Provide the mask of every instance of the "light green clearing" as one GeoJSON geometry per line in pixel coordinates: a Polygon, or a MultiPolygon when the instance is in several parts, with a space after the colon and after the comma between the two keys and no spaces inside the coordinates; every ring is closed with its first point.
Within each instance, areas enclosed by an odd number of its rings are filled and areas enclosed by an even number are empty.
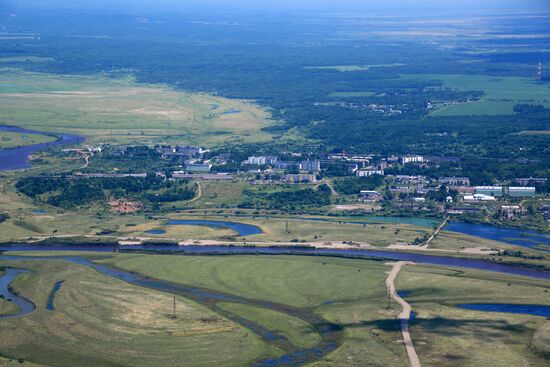
{"type": "Polygon", "coordinates": [[[329,97],[352,98],[355,97],[368,97],[376,95],[376,93],[372,92],[334,92],[329,94],[329,97]]]}
{"type": "Polygon", "coordinates": [[[330,70],[336,70],[342,72],[363,71],[367,71],[373,68],[389,68],[403,66],[407,64],[395,63],[390,64],[368,65],[352,65],[328,66],[310,67],[306,67],[306,69],[330,70]]]}
{"type": "Polygon", "coordinates": [[[550,135],[550,130],[533,130],[531,131],[522,131],[516,134],[519,135],[550,135]]]}
{"type": "Polygon", "coordinates": [[[11,63],[30,62],[34,63],[51,62],[55,61],[55,59],[51,57],[29,56],[10,56],[8,57],[0,57],[0,63],[11,63]]]}
{"type": "Polygon", "coordinates": [[[0,148],[4,149],[24,146],[38,144],[43,143],[52,142],[56,140],[56,138],[51,136],[40,134],[30,134],[11,132],[6,132],[0,131],[0,148]]]}
{"type": "Polygon", "coordinates": [[[321,340],[319,334],[307,323],[299,319],[286,314],[264,308],[261,308],[243,304],[224,302],[219,305],[224,309],[250,321],[258,323],[273,331],[283,334],[294,344],[300,347],[312,347],[321,340]]]}
{"type": "Polygon", "coordinates": [[[514,105],[523,103],[544,105],[546,108],[550,107],[550,85],[540,83],[531,78],[486,76],[476,75],[430,74],[407,74],[400,76],[404,79],[441,80],[445,87],[461,91],[482,91],[486,94],[481,97],[479,101],[460,103],[442,107],[432,112],[432,115],[437,116],[478,115],[509,115],[514,113],[513,110],[514,105]]]}

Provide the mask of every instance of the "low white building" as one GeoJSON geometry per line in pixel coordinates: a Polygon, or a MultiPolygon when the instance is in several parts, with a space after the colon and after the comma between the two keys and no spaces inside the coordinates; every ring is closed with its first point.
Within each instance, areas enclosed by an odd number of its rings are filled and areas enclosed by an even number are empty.
{"type": "Polygon", "coordinates": [[[383,170],[371,169],[361,169],[354,172],[356,173],[356,177],[368,177],[376,174],[384,176],[384,172],[383,170]]]}
{"type": "Polygon", "coordinates": [[[424,157],[422,156],[402,156],[400,160],[402,164],[413,163],[421,163],[424,161],[424,157]]]}
{"type": "Polygon", "coordinates": [[[497,199],[493,196],[481,194],[475,194],[473,195],[465,195],[464,197],[464,201],[494,201],[497,199]]]}

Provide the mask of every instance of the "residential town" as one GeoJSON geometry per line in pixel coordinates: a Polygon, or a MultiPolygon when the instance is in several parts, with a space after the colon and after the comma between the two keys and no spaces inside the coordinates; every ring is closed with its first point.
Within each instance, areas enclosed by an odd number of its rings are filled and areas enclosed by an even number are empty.
{"type": "MultiPolygon", "coordinates": [[[[342,179],[355,179],[358,185],[356,190],[341,195],[335,190],[337,203],[357,202],[355,208],[368,208],[375,211],[392,210],[429,214],[433,213],[457,216],[475,216],[491,214],[500,220],[512,220],[526,216],[529,212],[530,201],[547,190],[547,177],[519,177],[498,182],[492,185],[473,185],[471,177],[399,174],[402,170],[421,169],[436,169],[443,165],[460,164],[460,159],[453,157],[431,157],[418,155],[382,156],[374,154],[352,155],[346,153],[322,154],[286,153],[279,155],[251,155],[239,160],[239,155],[228,152],[213,152],[203,147],[158,145],[152,147],[144,146],[132,146],[111,148],[107,144],[95,147],[89,146],[85,149],[92,153],[132,159],[148,157],[154,162],[161,162],[170,169],[155,170],[156,176],[171,180],[216,181],[247,181],[254,185],[312,185],[329,184],[342,179]]],[[[147,172],[136,172],[94,173],[80,172],[69,177],[75,179],[104,177],[145,177],[147,172]]],[[[550,211],[547,205],[536,209],[546,220],[550,220],[550,211]]]]}

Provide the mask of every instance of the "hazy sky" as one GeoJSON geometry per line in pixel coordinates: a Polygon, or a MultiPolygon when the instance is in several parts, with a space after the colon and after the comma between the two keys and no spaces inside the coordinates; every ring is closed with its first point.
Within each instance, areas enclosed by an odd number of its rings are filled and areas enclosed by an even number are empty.
{"type": "Polygon", "coordinates": [[[346,10],[389,10],[393,9],[442,10],[489,9],[513,9],[550,10],[550,0],[0,0],[4,5],[13,6],[59,7],[68,8],[108,8],[120,10],[151,10],[162,11],[178,9],[186,10],[199,8],[205,10],[227,10],[231,9],[240,10],[265,10],[269,9],[286,10],[309,9],[317,11],[346,10]]]}

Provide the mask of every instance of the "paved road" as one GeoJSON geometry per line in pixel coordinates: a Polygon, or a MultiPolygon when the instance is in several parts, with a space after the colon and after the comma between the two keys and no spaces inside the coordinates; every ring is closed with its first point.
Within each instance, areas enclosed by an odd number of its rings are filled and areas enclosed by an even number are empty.
{"type": "Polygon", "coordinates": [[[411,306],[397,294],[395,287],[394,282],[402,267],[406,265],[414,265],[414,263],[412,262],[401,261],[393,264],[393,267],[386,280],[386,285],[388,292],[392,298],[394,300],[402,306],[402,310],[397,317],[401,325],[401,329],[405,346],[411,367],[421,367],[421,365],[412,340],[409,329],[409,323],[411,311],[411,306]]]}

